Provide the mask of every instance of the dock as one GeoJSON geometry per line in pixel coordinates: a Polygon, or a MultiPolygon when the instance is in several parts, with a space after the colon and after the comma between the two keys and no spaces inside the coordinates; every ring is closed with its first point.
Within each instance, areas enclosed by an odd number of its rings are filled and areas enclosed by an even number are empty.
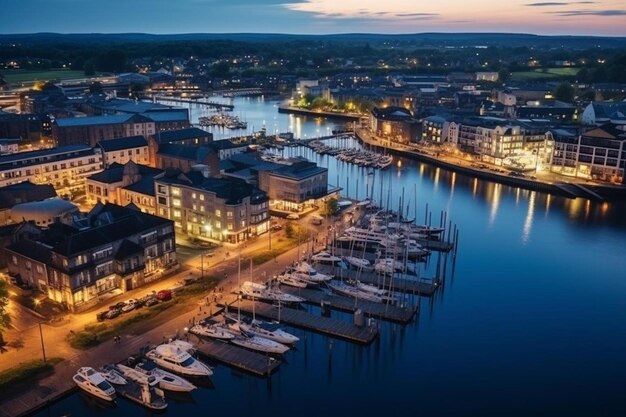
{"type": "Polygon", "coordinates": [[[362,344],[370,344],[378,335],[378,328],[369,326],[358,327],[350,322],[334,319],[326,317],[313,315],[305,311],[284,307],[278,308],[275,306],[261,302],[253,301],[244,299],[239,302],[233,301],[229,306],[231,312],[238,308],[241,312],[249,315],[253,315],[253,304],[254,306],[254,314],[259,317],[288,324],[297,327],[313,331],[330,336],[362,344]]]}
{"type": "Polygon", "coordinates": [[[197,345],[197,352],[210,359],[247,372],[260,376],[269,376],[281,365],[281,360],[262,353],[255,352],[225,342],[210,340],[199,338],[197,345]]]}
{"type": "MultiPolygon", "coordinates": [[[[378,273],[353,270],[340,270],[344,279],[353,280],[357,280],[363,283],[368,284],[375,285],[388,290],[392,290],[396,292],[400,292],[428,297],[432,296],[440,285],[437,279],[428,279],[415,277],[415,279],[395,277],[392,280],[389,276],[383,280],[378,273]]],[[[323,265],[317,265],[316,269],[320,272],[325,274],[338,275],[338,269],[331,266],[323,265]]]]}
{"type": "Polygon", "coordinates": [[[359,309],[367,315],[382,320],[405,324],[411,321],[418,309],[417,305],[405,308],[390,304],[373,302],[364,300],[359,300],[339,295],[331,294],[318,290],[290,288],[283,286],[280,290],[304,298],[308,304],[319,305],[323,304],[329,308],[341,311],[354,312],[359,309]]]}

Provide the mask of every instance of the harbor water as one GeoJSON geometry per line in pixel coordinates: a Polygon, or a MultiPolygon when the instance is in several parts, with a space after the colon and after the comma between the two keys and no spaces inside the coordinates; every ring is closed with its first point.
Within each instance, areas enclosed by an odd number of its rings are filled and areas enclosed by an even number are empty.
{"type": "MultiPolygon", "coordinates": [[[[523,416],[534,415],[556,416],[623,415],[626,411],[626,361],[622,360],[626,345],[626,255],[626,204],[566,199],[466,177],[406,159],[396,159],[388,169],[374,172],[298,147],[281,150],[286,156],[303,155],[329,168],[329,183],[342,187],[349,197],[372,196],[396,209],[404,193],[403,209],[422,224],[426,218],[438,226],[442,211],[458,226],[460,239],[453,275],[448,271],[446,282],[434,297],[421,299],[421,312],[408,326],[381,322],[380,338],[369,346],[361,346],[298,329],[291,329],[301,340],[270,379],[261,379],[217,364],[211,387],[201,388],[189,396],[170,399],[167,414],[175,416],[198,415],[244,415],[291,416],[350,415],[369,416],[392,415],[523,416]]],[[[236,98],[234,113],[259,131],[264,120],[268,132],[293,130],[300,137],[320,136],[342,124],[278,114],[275,101],[258,98],[236,98]]],[[[38,412],[36,416],[84,415],[123,416],[151,414],[122,399],[115,408],[107,408],[77,392],[38,412]]],[[[336,146],[360,146],[348,139],[326,142],[336,146]]],[[[206,115],[208,110],[192,105],[192,117],[206,115]]],[[[333,311],[331,317],[352,320],[352,315],[333,311]]],[[[431,261],[426,271],[432,275],[435,262],[431,261]]],[[[318,308],[308,307],[312,314],[321,314],[318,308]]]]}

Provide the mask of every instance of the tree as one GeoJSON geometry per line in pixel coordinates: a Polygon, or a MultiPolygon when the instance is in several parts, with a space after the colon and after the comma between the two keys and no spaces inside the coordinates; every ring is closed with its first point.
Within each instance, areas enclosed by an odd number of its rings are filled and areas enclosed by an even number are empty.
{"type": "Polygon", "coordinates": [[[292,223],[290,222],[286,224],[285,231],[286,237],[290,239],[294,237],[295,235],[295,229],[292,223]]]}
{"type": "Polygon", "coordinates": [[[90,60],[85,61],[83,68],[85,77],[86,76],[94,76],[95,74],[95,63],[93,59],[88,59],[90,60]]]}
{"type": "Polygon", "coordinates": [[[330,216],[334,215],[339,211],[339,207],[338,202],[336,198],[329,198],[324,202],[323,213],[326,216],[330,216]]]}
{"type": "Polygon", "coordinates": [[[511,76],[511,72],[506,68],[503,68],[498,71],[498,78],[500,82],[505,83],[509,80],[511,76]]]}
{"type": "Polygon", "coordinates": [[[230,72],[230,66],[228,62],[226,61],[220,61],[212,66],[210,69],[210,74],[217,77],[223,77],[227,76],[230,72]]]}
{"type": "Polygon", "coordinates": [[[574,99],[575,95],[575,90],[573,86],[568,82],[564,82],[559,84],[554,91],[554,96],[557,100],[568,103],[572,103],[574,99]]]}
{"type": "Polygon", "coordinates": [[[9,303],[8,285],[7,281],[0,279],[0,341],[2,341],[2,334],[5,329],[9,326],[11,319],[7,310],[8,301],[9,303]]]}

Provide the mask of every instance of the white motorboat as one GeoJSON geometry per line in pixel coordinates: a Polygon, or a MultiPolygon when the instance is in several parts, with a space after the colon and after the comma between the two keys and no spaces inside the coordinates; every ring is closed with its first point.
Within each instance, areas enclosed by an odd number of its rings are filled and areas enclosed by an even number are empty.
{"type": "Polygon", "coordinates": [[[230,340],[234,338],[233,334],[223,327],[222,323],[198,323],[190,328],[189,332],[197,336],[216,339],[221,340],[230,340]]]}
{"type": "Polygon", "coordinates": [[[173,340],[170,340],[168,344],[178,347],[182,350],[190,354],[191,355],[195,354],[196,350],[197,350],[195,345],[189,342],[183,340],[177,339],[173,340]]]}
{"type": "Polygon", "coordinates": [[[240,290],[242,295],[251,298],[273,303],[278,302],[286,304],[297,304],[305,301],[303,298],[288,294],[274,288],[269,288],[263,284],[254,283],[250,281],[245,281],[240,290]]]}
{"type": "Polygon", "coordinates": [[[115,369],[118,372],[126,379],[137,383],[141,385],[145,384],[151,387],[158,386],[159,384],[159,378],[153,375],[149,375],[145,373],[135,369],[122,364],[118,364],[116,365],[112,365],[115,369]]]}
{"type": "Polygon", "coordinates": [[[112,384],[117,385],[126,385],[127,383],[126,379],[118,372],[114,365],[104,365],[99,371],[106,380],[112,384]]]}
{"type": "Polygon", "coordinates": [[[325,251],[323,251],[311,256],[312,261],[324,264],[335,264],[341,261],[341,258],[334,256],[329,253],[325,251]]]}
{"type": "Polygon", "coordinates": [[[112,385],[106,380],[102,374],[89,367],[81,367],[73,377],[73,380],[80,389],[98,398],[108,401],[114,401],[116,397],[116,392],[112,385]]]}
{"type": "Polygon", "coordinates": [[[165,400],[165,396],[163,391],[152,384],[136,382],[132,379],[128,379],[128,383],[124,385],[119,385],[115,387],[120,395],[149,409],[154,410],[162,410],[166,408],[168,404],[165,400]]]}
{"type": "Polygon", "coordinates": [[[268,353],[273,353],[282,354],[289,350],[289,347],[275,341],[267,339],[263,337],[255,336],[247,336],[242,333],[242,334],[235,337],[231,342],[236,345],[247,348],[253,350],[268,353]]]}
{"type": "Polygon", "coordinates": [[[152,361],[144,361],[146,362],[141,362],[135,365],[136,370],[145,374],[154,376],[158,379],[160,388],[170,391],[179,392],[189,392],[197,388],[196,386],[187,380],[179,376],[164,370],[158,367],[152,361]]]}
{"type": "Polygon", "coordinates": [[[348,285],[342,282],[338,282],[336,283],[328,284],[328,287],[334,292],[338,294],[359,299],[380,303],[384,301],[382,297],[379,296],[366,291],[361,290],[354,286],[348,285]]]}
{"type": "Polygon", "coordinates": [[[162,368],[181,374],[191,376],[210,376],[214,373],[208,366],[191,356],[188,352],[173,344],[161,344],[154,349],[146,353],[146,357],[162,368]]]}
{"type": "Polygon", "coordinates": [[[333,276],[320,273],[307,262],[303,261],[295,264],[293,269],[297,276],[304,280],[319,283],[327,282],[332,280],[333,276]]]}
{"type": "Polygon", "coordinates": [[[254,320],[250,323],[240,323],[240,329],[246,333],[272,340],[279,343],[287,345],[291,345],[299,341],[299,338],[283,330],[276,325],[270,323],[254,320]]]}
{"type": "Polygon", "coordinates": [[[378,288],[377,286],[369,284],[364,283],[357,280],[357,281],[349,283],[354,286],[359,290],[373,294],[383,298],[388,295],[388,291],[384,289],[378,288]]]}
{"type": "Polygon", "coordinates": [[[287,272],[277,276],[276,279],[279,283],[297,288],[306,288],[309,284],[297,276],[297,275],[287,272]]]}
{"type": "Polygon", "coordinates": [[[374,268],[375,272],[390,275],[397,271],[402,271],[404,268],[404,264],[400,261],[389,258],[383,258],[375,262],[374,268]]]}
{"type": "Polygon", "coordinates": [[[343,259],[348,265],[354,268],[363,270],[364,271],[369,272],[373,270],[373,268],[369,260],[366,259],[349,256],[345,256],[343,259]]]}

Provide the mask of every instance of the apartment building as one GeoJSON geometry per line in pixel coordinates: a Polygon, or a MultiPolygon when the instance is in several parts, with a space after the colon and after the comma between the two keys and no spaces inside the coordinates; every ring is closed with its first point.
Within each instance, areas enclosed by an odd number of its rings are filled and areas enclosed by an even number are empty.
{"type": "Polygon", "coordinates": [[[143,165],[149,165],[150,159],[148,143],[144,136],[137,135],[137,136],[126,137],[106,140],[98,142],[97,147],[101,150],[104,167],[107,167],[115,163],[123,165],[131,161],[143,165]]]}

